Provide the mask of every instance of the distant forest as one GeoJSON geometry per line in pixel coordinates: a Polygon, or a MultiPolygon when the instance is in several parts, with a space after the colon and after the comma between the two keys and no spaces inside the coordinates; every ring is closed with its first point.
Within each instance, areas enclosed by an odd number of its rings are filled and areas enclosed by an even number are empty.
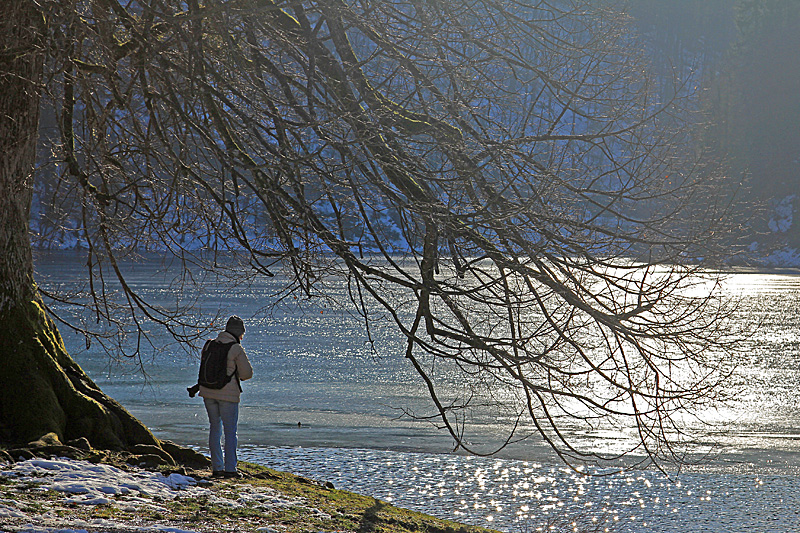
{"type": "Polygon", "coordinates": [[[667,84],[671,75],[682,76],[692,72],[697,78],[701,106],[707,114],[707,125],[702,131],[700,147],[711,150],[728,163],[730,192],[740,199],[759,206],[759,210],[748,209],[750,219],[743,218],[742,234],[737,236],[752,251],[762,255],[784,248],[800,249],[800,88],[800,1],[791,0],[629,0],[628,5],[638,31],[645,40],[659,76],[667,84]],[[793,225],[792,214],[798,218],[793,225]]]}
{"type": "MultiPolygon", "coordinates": [[[[614,7],[622,6],[632,17],[632,30],[637,33],[651,58],[662,98],[668,98],[676,83],[689,83],[688,89],[695,91],[702,120],[698,120],[697,148],[711,153],[725,163],[727,188],[720,195],[749,206],[741,214],[740,232],[730,240],[755,256],[766,256],[781,249],[800,258],[800,145],[800,0],[633,0],[611,1],[614,7]],[[793,213],[797,213],[797,223],[793,223],[793,213]]],[[[69,247],[80,241],[63,237],[80,226],[80,199],[59,190],[58,170],[42,166],[32,213],[34,245],[41,247],[69,247]]],[[[45,109],[42,116],[42,149],[50,152],[57,144],[54,112],[45,109]]],[[[42,161],[52,160],[43,150],[42,161]]]]}

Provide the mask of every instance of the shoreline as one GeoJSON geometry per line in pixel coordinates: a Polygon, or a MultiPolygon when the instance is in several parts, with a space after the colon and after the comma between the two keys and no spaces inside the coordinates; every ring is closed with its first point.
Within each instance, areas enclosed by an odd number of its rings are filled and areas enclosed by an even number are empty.
{"type": "Polygon", "coordinates": [[[210,472],[181,466],[163,465],[147,468],[131,465],[131,454],[94,451],[75,458],[34,456],[15,462],[0,459],[0,522],[12,532],[51,533],[130,533],[136,531],[150,531],[176,533],[205,533],[225,531],[264,533],[357,533],[365,531],[403,533],[497,533],[493,530],[453,522],[395,506],[375,498],[336,488],[331,484],[276,470],[248,462],[240,462],[241,479],[210,479],[210,472]]]}
{"type": "MultiPolygon", "coordinates": [[[[615,526],[610,531],[684,531],[688,519],[702,531],[713,525],[717,531],[738,531],[727,526],[746,516],[753,526],[773,512],[781,525],[795,513],[785,499],[799,482],[755,473],[724,476],[686,473],[680,480],[668,481],[641,471],[624,475],[575,477],[558,485],[563,469],[531,467],[529,491],[509,506],[537,501],[544,506],[531,513],[531,521],[495,520],[496,524],[483,524],[494,529],[458,523],[461,518],[440,519],[438,510],[460,509],[458,500],[438,489],[418,491],[430,504],[388,497],[384,491],[371,492],[352,480],[386,483],[397,492],[405,489],[381,476],[381,467],[393,463],[395,470],[431,481],[425,468],[434,462],[444,475],[438,482],[461,485],[471,507],[474,489],[483,492],[473,503],[491,503],[496,488],[519,488],[518,478],[508,478],[504,471],[518,469],[512,464],[487,463],[478,457],[466,470],[457,459],[443,465],[437,457],[408,458],[389,456],[342,453],[337,456],[296,453],[285,463],[255,461],[251,456],[240,462],[244,479],[211,479],[207,466],[179,464],[145,464],[156,459],[153,454],[86,450],[61,445],[61,449],[76,457],[61,460],[51,445],[16,449],[13,460],[0,448],[0,530],[16,533],[204,533],[230,531],[260,533],[489,533],[543,530],[589,532],[602,531],[597,526],[615,526]],[[560,494],[579,503],[563,506],[552,497],[560,494]],[[464,476],[482,484],[481,477],[487,482],[485,487],[463,485],[464,476]],[[660,492],[650,495],[650,486],[660,492]]],[[[206,456],[188,449],[189,453],[208,461],[206,456]]],[[[162,440],[165,449],[176,445],[162,440]]]]}

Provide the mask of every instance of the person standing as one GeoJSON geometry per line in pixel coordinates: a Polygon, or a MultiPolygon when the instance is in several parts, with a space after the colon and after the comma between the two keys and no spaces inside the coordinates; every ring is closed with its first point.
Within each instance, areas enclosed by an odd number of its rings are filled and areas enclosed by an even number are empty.
{"type": "Polygon", "coordinates": [[[253,376],[253,369],[241,344],[245,329],[242,319],[234,315],[229,318],[224,331],[220,332],[215,341],[224,344],[230,344],[227,355],[227,370],[232,379],[220,389],[213,389],[199,385],[199,395],[203,397],[210,424],[209,437],[209,444],[212,466],[212,477],[240,477],[237,467],[237,451],[238,439],[237,435],[238,417],[241,389],[240,382],[249,379],[253,376]],[[221,442],[224,431],[224,456],[221,442]]]}

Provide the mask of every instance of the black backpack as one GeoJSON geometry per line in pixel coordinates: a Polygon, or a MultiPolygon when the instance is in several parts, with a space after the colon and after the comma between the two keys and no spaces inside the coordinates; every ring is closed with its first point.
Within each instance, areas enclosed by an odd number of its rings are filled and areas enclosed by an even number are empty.
{"type": "MultiPolygon", "coordinates": [[[[238,383],[237,369],[230,375],[227,374],[227,358],[230,347],[238,342],[224,343],[212,339],[207,341],[201,353],[201,362],[198,377],[198,384],[187,389],[192,398],[198,391],[200,385],[212,389],[221,389],[231,381],[235,375],[238,383]]],[[[239,388],[241,392],[241,386],[239,383],[239,388]]]]}

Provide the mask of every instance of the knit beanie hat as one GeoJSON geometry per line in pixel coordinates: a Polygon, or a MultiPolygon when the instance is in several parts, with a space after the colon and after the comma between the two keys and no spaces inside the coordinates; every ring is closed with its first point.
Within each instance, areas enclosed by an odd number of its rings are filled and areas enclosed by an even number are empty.
{"type": "Polygon", "coordinates": [[[245,327],[242,319],[235,315],[229,318],[227,322],[225,330],[230,333],[239,338],[243,335],[245,331],[245,327]]]}

